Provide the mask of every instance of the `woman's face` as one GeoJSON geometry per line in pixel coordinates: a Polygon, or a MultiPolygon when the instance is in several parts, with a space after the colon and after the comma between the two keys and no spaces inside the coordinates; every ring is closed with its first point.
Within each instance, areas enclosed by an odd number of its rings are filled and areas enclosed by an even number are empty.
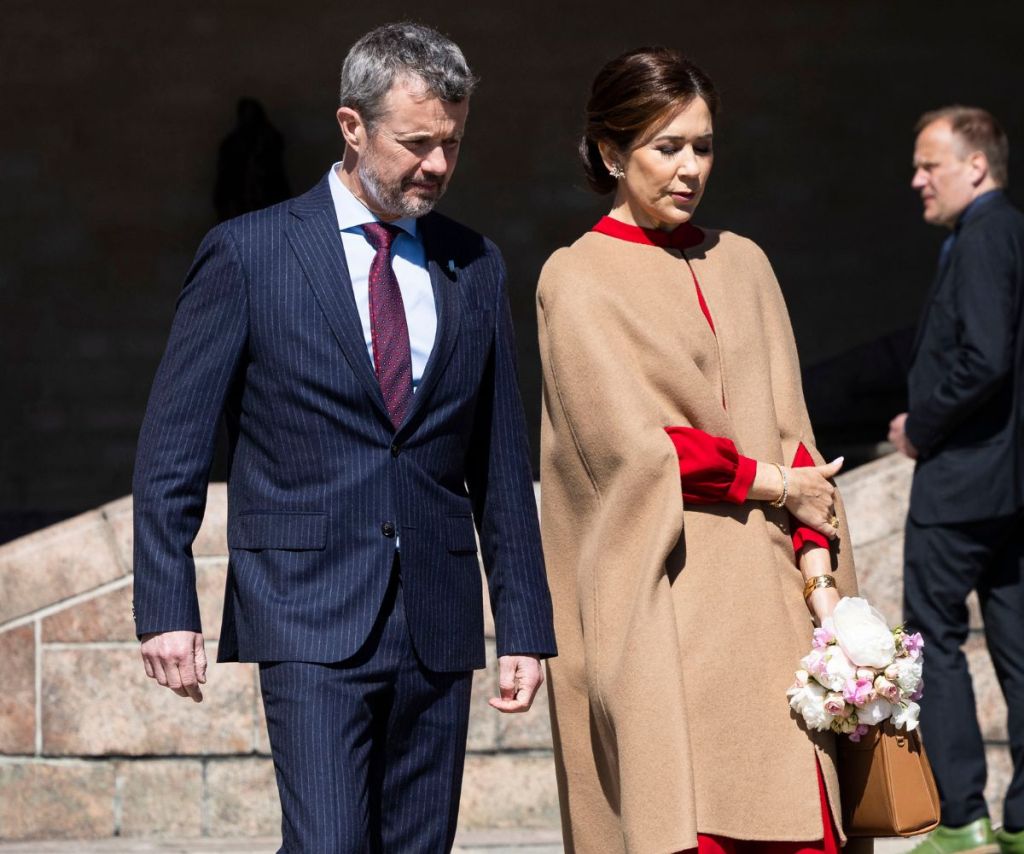
{"type": "Polygon", "coordinates": [[[619,180],[615,203],[616,213],[623,219],[626,215],[638,226],[670,230],[690,220],[702,197],[713,164],[712,133],[712,116],[704,100],[698,96],[674,113],[643,140],[642,144],[622,156],[611,149],[605,153],[608,166],[618,164],[626,175],[619,180]]]}

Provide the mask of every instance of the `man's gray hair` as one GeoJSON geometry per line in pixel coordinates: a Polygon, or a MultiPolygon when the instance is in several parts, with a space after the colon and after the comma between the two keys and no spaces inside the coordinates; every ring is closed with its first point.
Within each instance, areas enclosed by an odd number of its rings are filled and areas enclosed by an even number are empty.
{"type": "Polygon", "coordinates": [[[411,77],[422,82],[429,93],[446,102],[458,103],[470,96],[477,82],[467,63],[461,50],[455,43],[434,29],[418,24],[404,22],[383,25],[367,33],[354,44],[345,59],[341,70],[340,105],[356,110],[366,124],[371,126],[381,117],[383,100],[396,80],[402,77],[411,77]]]}

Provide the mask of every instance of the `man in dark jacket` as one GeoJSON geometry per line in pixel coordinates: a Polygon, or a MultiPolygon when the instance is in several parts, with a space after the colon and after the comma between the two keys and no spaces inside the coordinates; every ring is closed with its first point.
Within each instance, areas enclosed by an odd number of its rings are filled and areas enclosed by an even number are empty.
{"type": "Polygon", "coordinates": [[[922,731],[942,800],[942,824],[921,847],[934,854],[962,851],[1024,853],[1024,537],[1024,342],[1021,334],[1024,297],[1024,217],[1006,197],[1008,142],[997,120],[983,109],[954,106],[928,113],[918,122],[912,187],[922,195],[925,221],[951,230],[941,249],[937,274],[920,323],[908,377],[909,411],[891,420],[889,439],[901,452],[917,460],[906,529],[904,606],[906,622],[925,637],[922,731]],[[978,593],[989,651],[1009,708],[1008,731],[1015,770],[1005,799],[1004,828],[993,834],[984,795],[986,763],[970,676],[962,647],[968,636],[967,598],[972,589],[978,593]]]}

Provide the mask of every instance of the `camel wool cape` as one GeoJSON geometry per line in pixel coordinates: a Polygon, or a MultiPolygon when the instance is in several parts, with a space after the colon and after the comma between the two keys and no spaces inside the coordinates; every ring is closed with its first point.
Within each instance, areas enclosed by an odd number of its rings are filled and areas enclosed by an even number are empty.
{"type": "MultiPolygon", "coordinates": [[[[761,502],[684,507],[676,451],[664,427],[679,424],[733,439],[741,455],[789,466],[801,441],[820,465],[803,398],[796,348],[784,300],[766,256],[753,242],[728,232],[704,230],[704,241],[684,252],[635,243],[592,232],[553,254],[542,271],[537,296],[544,385],[541,448],[541,510],[543,543],[553,600],[559,657],[549,662],[549,689],[566,851],[665,854],[695,847],[697,831],[739,839],[809,841],[823,838],[823,826],[814,755],[818,756],[836,823],[841,822],[832,733],[808,733],[790,710],[786,695],[799,661],[809,651],[813,628],[792,546],[788,512],[761,502]],[[712,331],[699,306],[694,277],[698,280],[718,333],[712,331]]],[[[845,514],[837,497],[840,537],[831,549],[840,595],[857,593],[845,514]]]]}

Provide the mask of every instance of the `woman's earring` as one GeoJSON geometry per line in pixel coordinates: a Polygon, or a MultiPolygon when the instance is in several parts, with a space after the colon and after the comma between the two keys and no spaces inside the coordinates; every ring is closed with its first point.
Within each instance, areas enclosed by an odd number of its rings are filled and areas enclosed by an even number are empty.
{"type": "Polygon", "coordinates": [[[624,172],[619,165],[614,165],[609,168],[609,173],[614,179],[618,180],[624,178],[624,172]]]}

